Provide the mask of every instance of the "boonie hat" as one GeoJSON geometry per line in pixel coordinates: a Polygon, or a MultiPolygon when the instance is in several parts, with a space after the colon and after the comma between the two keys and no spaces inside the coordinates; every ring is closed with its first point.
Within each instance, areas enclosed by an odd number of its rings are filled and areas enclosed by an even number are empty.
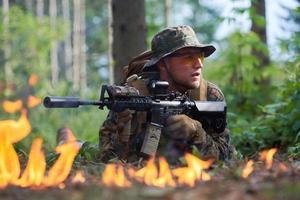
{"type": "Polygon", "coordinates": [[[203,52],[205,57],[209,56],[216,50],[214,46],[209,44],[204,44],[200,43],[194,31],[190,26],[186,25],[180,25],[182,26],[170,27],[165,29],[157,33],[153,38],[151,44],[151,50],[153,54],[152,58],[145,64],[143,69],[146,69],[156,64],[160,60],[165,57],[173,53],[178,50],[188,47],[199,49],[199,52],[203,52]]]}

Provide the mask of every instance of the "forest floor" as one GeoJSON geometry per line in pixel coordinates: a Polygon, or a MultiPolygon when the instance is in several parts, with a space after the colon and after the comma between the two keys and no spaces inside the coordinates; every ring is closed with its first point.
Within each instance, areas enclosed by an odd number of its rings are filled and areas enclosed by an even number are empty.
{"type": "MultiPolygon", "coordinates": [[[[163,199],[171,200],[191,199],[212,199],[235,200],[245,199],[249,200],[256,199],[262,200],[287,199],[295,200],[300,198],[300,161],[287,161],[283,162],[275,159],[272,168],[267,170],[263,161],[255,161],[253,166],[255,170],[246,178],[241,178],[241,172],[246,163],[241,162],[230,167],[223,166],[208,170],[211,175],[211,181],[198,181],[194,187],[183,186],[174,188],[169,187],[163,188],[159,188],[145,185],[140,183],[134,182],[132,186],[128,188],[109,187],[100,183],[101,176],[97,175],[87,174],[85,183],[78,184],[71,183],[71,177],[65,183],[65,187],[60,189],[58,188],[33,189],[10,186],[4,189],[0,190],[0,200],[12,200],[31,199],[35,200],[62,199],[62,200],[69,199],[75,200],[88,199],[163,199]]],[[[85,166],[85,170],[91,168],[90,166],[85,166]]]]}

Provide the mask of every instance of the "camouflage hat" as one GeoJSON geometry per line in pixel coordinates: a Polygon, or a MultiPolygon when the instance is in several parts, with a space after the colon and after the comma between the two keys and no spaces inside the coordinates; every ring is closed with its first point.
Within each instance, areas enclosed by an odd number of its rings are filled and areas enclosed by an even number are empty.
{"type": "Polygon", "coordinates": [[[163,30],[157,33],[153,38],[151,44],[151,49],[153,53],[153,57],[144,65],[144,69],[150,67],[154,65],[161,59],[171,54],[180,49],[188,47],[193,47],[199,49],[199,52],[204,52],[204,56],[207,57],[211,55],[215,50],[215,47],[211,45],[201,44],[198,40],[194,31],[191,27],[186,25],[181,25],[183,26],[170,27],[163,30]]]}

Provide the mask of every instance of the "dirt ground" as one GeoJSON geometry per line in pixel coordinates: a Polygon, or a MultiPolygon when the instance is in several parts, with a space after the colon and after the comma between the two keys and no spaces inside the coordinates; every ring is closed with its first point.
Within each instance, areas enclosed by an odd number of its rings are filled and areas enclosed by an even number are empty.
{"type": "Polygon", "coordinates": [[[255,182],[247,180],[225,180],[211,181],[203,183],[198,183],[196,187],[190,188],[186,187],[176,188],[165,188],[163,189],[137,184],[130,188],[117,188],[105,187],[99,184],[70,185],[63,189],[54,188],[38,190],[25,189],[14,187],[10,187],[0,191],[0,200],[13,200],[30,199],[34,200],[67,199],[77,200],[90,199],[162,199],[172,200],[190,199],[201,199],[206,200],[210,199],[239,200],[244,199],[249,200],[256,199],[260,200],[289,199],[293,200],[300,199],[300,181],[299,177],[282,177],[279,179],[270,179],[263,182],[255,182]]]}
{"type": "Polygon", "coordinates": [[[108,187],[100,184],[100,176],[88,175],[85,183],[81,184],[72,184],[69,178],[65,183],[65,188],[62,189],[56,188],[36,189],[32,188],[22,188],[11,186],[4,189],[0,190],[0,200],[13,200],[30,199],[34,200],[67,199],[77,200],[90,199],[131,199],[135,200],[146,199],[168,199],[166,200],[196,199],[211,200],[211,199],[234,200],[239,200],[243,199],[250,200],[282,200],[293,200],[300,199],[300,166],[299,161],[289,163],[285,163],[286,169],[282,170],[279,166],[279,162],[274,163],[272,170],[266,170],[264,164],[258,161],[254,166],[254,172],[246,179],[240,177],[241,165],[226,168],[224,167],[220,170],[209,170],[213,180],[207,182],[199,181],[195,187],[159,188],[144,185],[136,182],[129,188],[124,188],[108,187]]]}

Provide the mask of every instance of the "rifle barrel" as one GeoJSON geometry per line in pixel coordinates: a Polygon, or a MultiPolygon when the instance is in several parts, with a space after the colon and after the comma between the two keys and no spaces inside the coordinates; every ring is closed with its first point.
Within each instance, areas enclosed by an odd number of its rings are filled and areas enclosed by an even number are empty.
{"type": "Polygon", "coordinates": [[[44,99],[43,103],[46,108],[76,108],[80,106],[81,105],[96,105],[100,106],[101,104],[101,102],[100,101],[86,100],[80,100],[80,98],[78,97],[68,97],[50,96],[46,96],[44,99]]]}

